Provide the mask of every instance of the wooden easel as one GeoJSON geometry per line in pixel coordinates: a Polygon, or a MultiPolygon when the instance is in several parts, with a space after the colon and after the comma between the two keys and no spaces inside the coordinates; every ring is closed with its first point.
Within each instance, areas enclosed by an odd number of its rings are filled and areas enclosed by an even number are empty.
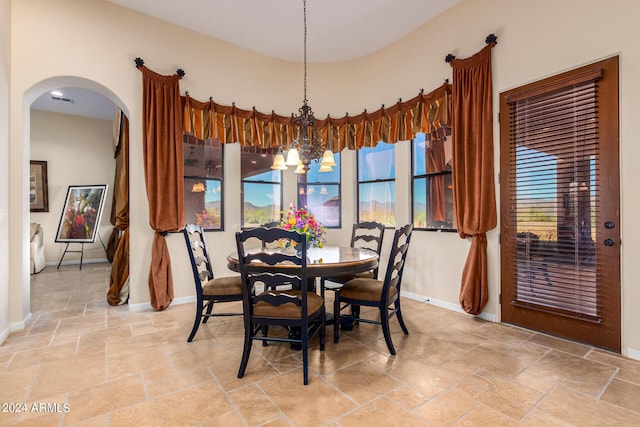
{"type": "MultiPolygon", "coordinates": [[[[67,252],[68,253],[80,253],[80,265],[79,269],[82,270],[84,246],[84,242],[79,242],[81,246],[80,250],[70,250],[68,249],[71,242],[67,242],[66,245],[65,249],[58,264],[57,269],[59,269],[62,262],[67,252]]],[[[106,247],[103,241],[99,232],[97,232],[97,235],[106,253],[106,247]]]]}

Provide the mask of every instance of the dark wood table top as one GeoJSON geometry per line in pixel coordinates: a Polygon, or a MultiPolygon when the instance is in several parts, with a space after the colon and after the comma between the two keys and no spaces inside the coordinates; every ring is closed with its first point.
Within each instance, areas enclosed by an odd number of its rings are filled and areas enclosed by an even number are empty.
{"type": "MultiPolygon", "coordinates": [[[[355,274],[374,269],[378,264],[378,255],[372,250],[348,247],[326,246],[322,248],[309,248],[307,251],[307,274],[311,277],[326,277],[350,274],[355,274]]],[[[239,263],[237,253],[233,252],[227,256],[228,268],[233,271],[239,272],[239,263]]],[[[268,269],[284,271],[300,267],[296,265],[279,264],[278,266],[270,266],[265,264],[264,267],[268,269]]],[[[255,251],[277,252],[280,251],[291,251],[294,249],[274,248],[256,248],[255,251]]]]}

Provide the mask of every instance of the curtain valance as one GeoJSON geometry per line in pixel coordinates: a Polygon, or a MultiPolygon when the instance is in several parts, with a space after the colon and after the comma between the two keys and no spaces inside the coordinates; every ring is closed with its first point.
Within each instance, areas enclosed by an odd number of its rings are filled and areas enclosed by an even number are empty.
{"type": "MultiPolygon", "coordinates": [[[[429,139],[442,139],[449,131],[451,124],[451,84],[446,83],[429,94],[421,93],[411,99],[370,113],[366,111],[354,116],[347,115],[341,118],[316,119],[317,127],[321,138],[333,152],[338,152],[346,148],[353,150],[363,147],[373,147],[380,141],[391,143],[412,139],[418,131],[426,133],[429,139]]],[[[224,143],[239,143],[244,146],[255,146],[263,149],[289,145],[293,136],[293,115],[289,116],[261,113],[255,109],[243,110],[234,105],[226,106],[218,104],[212,100],[205,102],[195,100],[188,95],[182,97],[184,132],[202,140],[217,139],[224,143]]]]}

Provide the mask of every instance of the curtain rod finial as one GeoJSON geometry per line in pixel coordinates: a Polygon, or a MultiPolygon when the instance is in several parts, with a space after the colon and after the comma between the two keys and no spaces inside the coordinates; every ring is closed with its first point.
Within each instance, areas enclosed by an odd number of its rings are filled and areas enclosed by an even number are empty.
{"type": "Polygon", "coordinates": [[[491,33],[486,37],[485,42],[486,44],[497,43],[497,37],[495,34],[491,33]]]}
{"type": "Polygon", "coordinates": [[[448,84],[449,82],[449,78],[445,78],[444,81],[445,84],[448,84]]]}
{"type": "Polygon", "coordinates": [[[186,74],[184,70],[180,68],[179,68],[176,70],[176,74],[181,78],[183,78],[185,75],[186,74]]]}
{"type": "Polygon", "coordinates": [[[140,57],[136,57],[134,61],[136,65],[136,68],[139,68],[144,65],[144,61],[140,57]]]}
{"type": "Polygon", "coordinates": [[[455,60],[455,55],[454,55],[450,53],[451,54],[449,54],[445,57],[445,61],[446,63],[450,63],[454,58],[455,60]]]}
{"type": "Polygon", "coordinates": [[[422,94],[424,94],[424,90],[422,87],[420,90],[421,95],[422,94]]]}

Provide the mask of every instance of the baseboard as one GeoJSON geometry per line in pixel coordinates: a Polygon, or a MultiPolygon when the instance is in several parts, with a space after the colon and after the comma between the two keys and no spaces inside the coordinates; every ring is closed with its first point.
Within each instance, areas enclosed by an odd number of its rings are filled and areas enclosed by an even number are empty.
{"type": "Polygon", "coordinates": [[[638,360],[640,361],[640,350],[634,349],[628,347],[627,350],[627,357],[631,359],[638,360]]]}
{"type": "Polygon", "coordinates": [[[0,346],[3,344],[11,332],[11,325],[7,325],[7,327],[1,332],[0,333],[0,346]]]}
{"type": "MultiPolygon", "coordinates": [[[[83,259],[82,264],[104,263],[108,263],[109,262],[107,258],[101,258],[99,259],[83,259]]],[[[64,261],[60,264],[61,266],[70,265],[78,265],[80,264],[80,260],[72,260],[68,261],[64,261]]],[[[53,266],[57,267],[58,266],[58,262],[46,262],[45,266],[53,266]]]]}
{"type": "MultiPolygon", "coordinates": [[[[458,304],[454,304],[449,302],[436,299],[412,293],[411,292],[401,291],[401,296],[424,303],[429,304],[442,308],[468,315],[458,304]]],[[[494,314],[482,312],[482,313],[474,317],[476,317],[492,322],[496,322],[496,315],[494,314]]]]}
{"type": "MultiPolygon", "coordinates": [[[[134,311],[136,312],[141,311],[154,310],[149,301],[144,303],[134,304],[129,304],[129,311],[134,311]]],[[[195,295],[189,296],[184,297],[174,298],[171,305],[179,305],[187,303],[192,303],[196,301],[196,296],[195,295]]]]}
{"type": "Polygon", "coordinates": [[[15,322],[10,325],[10,332],[12,332],[20,330],[24,330],[30,321],[32,317],[32,313],[29,313],[23,320],[19,322],[15,322]]]}

